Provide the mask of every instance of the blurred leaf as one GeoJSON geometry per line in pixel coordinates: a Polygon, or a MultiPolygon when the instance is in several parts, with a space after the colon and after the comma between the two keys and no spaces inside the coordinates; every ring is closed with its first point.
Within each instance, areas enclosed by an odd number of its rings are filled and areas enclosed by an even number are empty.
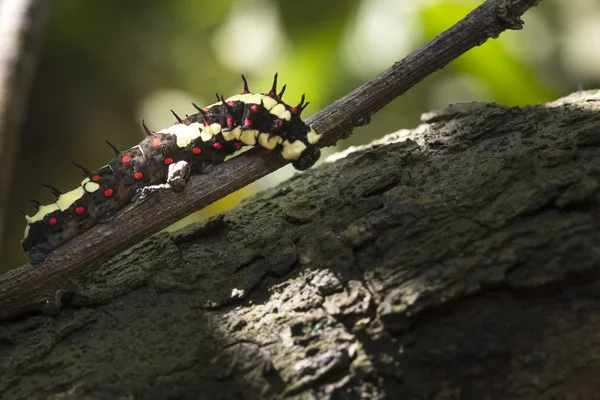
{"type": "MultiPolygon", "coordinates": [[[[551,100],[557,96],[545,84],[538,79],[536,71],[526,65],[522,60],[518,60],[506,51],[502,44],[502,38],[495,40],[489,40],[481,46],[472,49],[450,64],[447,68],[453,70],[472,75],[483,81],[491,90],[495,101],[509,105],[528,105],[551,100]]],[[[422,15],[427,40],[430,40],[465,16],[474,8],[470,5],[465,5],[465,2],[457,2],[447,1],[428,8],[423,8],[422,15]]]]}

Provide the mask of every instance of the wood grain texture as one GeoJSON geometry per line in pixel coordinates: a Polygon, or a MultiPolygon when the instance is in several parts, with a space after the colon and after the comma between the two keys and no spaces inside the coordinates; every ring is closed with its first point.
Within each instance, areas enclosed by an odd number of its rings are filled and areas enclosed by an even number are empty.
{"type": "MultiPolygon", "coordinates": [[[[116,219],[107,224],[97,226],[51,253],[43,263],[33,266],[29,264],[0,276],[0,319],[31,310],[39,310],[48,313],[56,313],[60,309],[62,293],[67,289],[69,280],[95,269],[106,260],[191,213],[285,165],[276,155],[257,149],[252,149],[216,168],[209,176],[194,176],[183,193],[161,193],[120,213],[116,219]]],[[[452,27],[380,75],[316,114],[307,121],[318,132],[324,134],[323,146],[333,145],[338,140],[351,134],[353,127],[360,124],[391,101],[434,72],[443,67],[473,47],[480,45],[490,38],[495,38],[506,29],[519,29],[523,26],[520,17],[525,11],[539,2],[538,0],[488,0],[452,27]]]]}

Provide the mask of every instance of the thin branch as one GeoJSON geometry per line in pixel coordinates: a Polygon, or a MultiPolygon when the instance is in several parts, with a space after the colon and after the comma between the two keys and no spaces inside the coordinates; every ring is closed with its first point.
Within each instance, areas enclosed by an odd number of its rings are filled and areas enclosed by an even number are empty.
{"type": "MultiPolygon", "coordinates": [[[[29,264],[0,276],[0,320],[30,310],[39,310],[48,313],[58,313],[62,293],[68,289],[68,282],[79,275],[93,271],[102,263],[145,238],[155,233],[196,210],[203,208],[211,203],[284,166],[287,163],[271,152],[256,147],[218,166],[210,175],[192,177],[183,193],[164,192],[151,196],[145,201],[127,208],[108,224],[100,224],[52,252],[44,262],[33,266],[29,264]]],[[[488,38],[496,38],[505,29],[521,29],[523,24],[520,17],[526,10],[537,4],[541,0],[488,0],[452,27],[380,75],[313,116],[307,122],[324,135],[323,146],[333,145],[338,140],[349,135],[354,127],[359,125],[391,101],[428,76],[473,47],[483,44],[488,38]]]]}
{"type": "Polygon", "coordinates": [[[20,129],[28,95],[42,42],[46,18],[51,4],[51,0],[0,0],[0,244],[2,241],[3,219],[8,199],[11,174],[13,167],[20,129]]]}

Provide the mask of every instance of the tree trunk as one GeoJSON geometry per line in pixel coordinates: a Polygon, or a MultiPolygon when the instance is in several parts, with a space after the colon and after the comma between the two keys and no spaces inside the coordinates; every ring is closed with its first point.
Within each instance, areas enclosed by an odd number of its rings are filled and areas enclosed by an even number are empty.
{"type": "Polygon", "coordinates": [[[582,92],[549,104],[524,109],[477,103],[458,105],[423,116],[424,124],[415,129],[398,132],[294,178],[243,203],[238,208],[175,234],[162,233],[136,246],[89,275],[73,283],[70,304],[56,317],[33,315],[0,325],[0,392],[5,399],[206,399],[303,398],[486,399],[595,398],[600,391],[600,322],[598,267],[600,263],[600,92],[582,92]]]}

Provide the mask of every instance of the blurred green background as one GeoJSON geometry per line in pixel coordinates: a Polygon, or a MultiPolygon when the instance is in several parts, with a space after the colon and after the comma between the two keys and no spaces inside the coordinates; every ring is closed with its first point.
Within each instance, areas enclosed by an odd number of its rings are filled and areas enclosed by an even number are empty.
{"type": "MultiPolygon", "coordinates": [[[[247,75],[252,91],[267,91],[275,71],[280,73],[280,83],[288,83],[285,99],[293,104],[305,91],[310,102],[308,116],[367,81],[451,25],[483,2],[474,0],[330,0],[326,1],[256,0],[142,0],[55,0],[49,21],[46,42],[34,82],[17,160],[0,257],[0,273],[27,262],[20,248],[25,223],[18,209],[34,213],[26,198],[52,203],[53,195],[39,183],[50,183],[65,191],[73,188],[81,180],[80,172],[69,164],[72,159],[92,169],[104,165],[113,155],[102,139],[107,139],[125,150],[144,138],[138,120],[143,115],[151,129],[158,130],[173,123],[170,107],[182,114],[195,112],[190,103],[212,104],[215,91],[229,96],[241,91],[240,73],[247,75]]],[[[473,50],[430,77],[374,116],[370,125],[356,130],[354,135],[331,151],[370,141],[398,129],[416,127],[421,113],[460,101],[491,101],[512,105],[525,105],[548,101],[577,90],[600,87],[600,3],[596,0],[546,0],[525,14],[525,30],[506,33],[473,50]]],[[[290,176],[293,172],[290,166],[191,216],[197,220],[237,204],[240,199],[290,176]]]]}

